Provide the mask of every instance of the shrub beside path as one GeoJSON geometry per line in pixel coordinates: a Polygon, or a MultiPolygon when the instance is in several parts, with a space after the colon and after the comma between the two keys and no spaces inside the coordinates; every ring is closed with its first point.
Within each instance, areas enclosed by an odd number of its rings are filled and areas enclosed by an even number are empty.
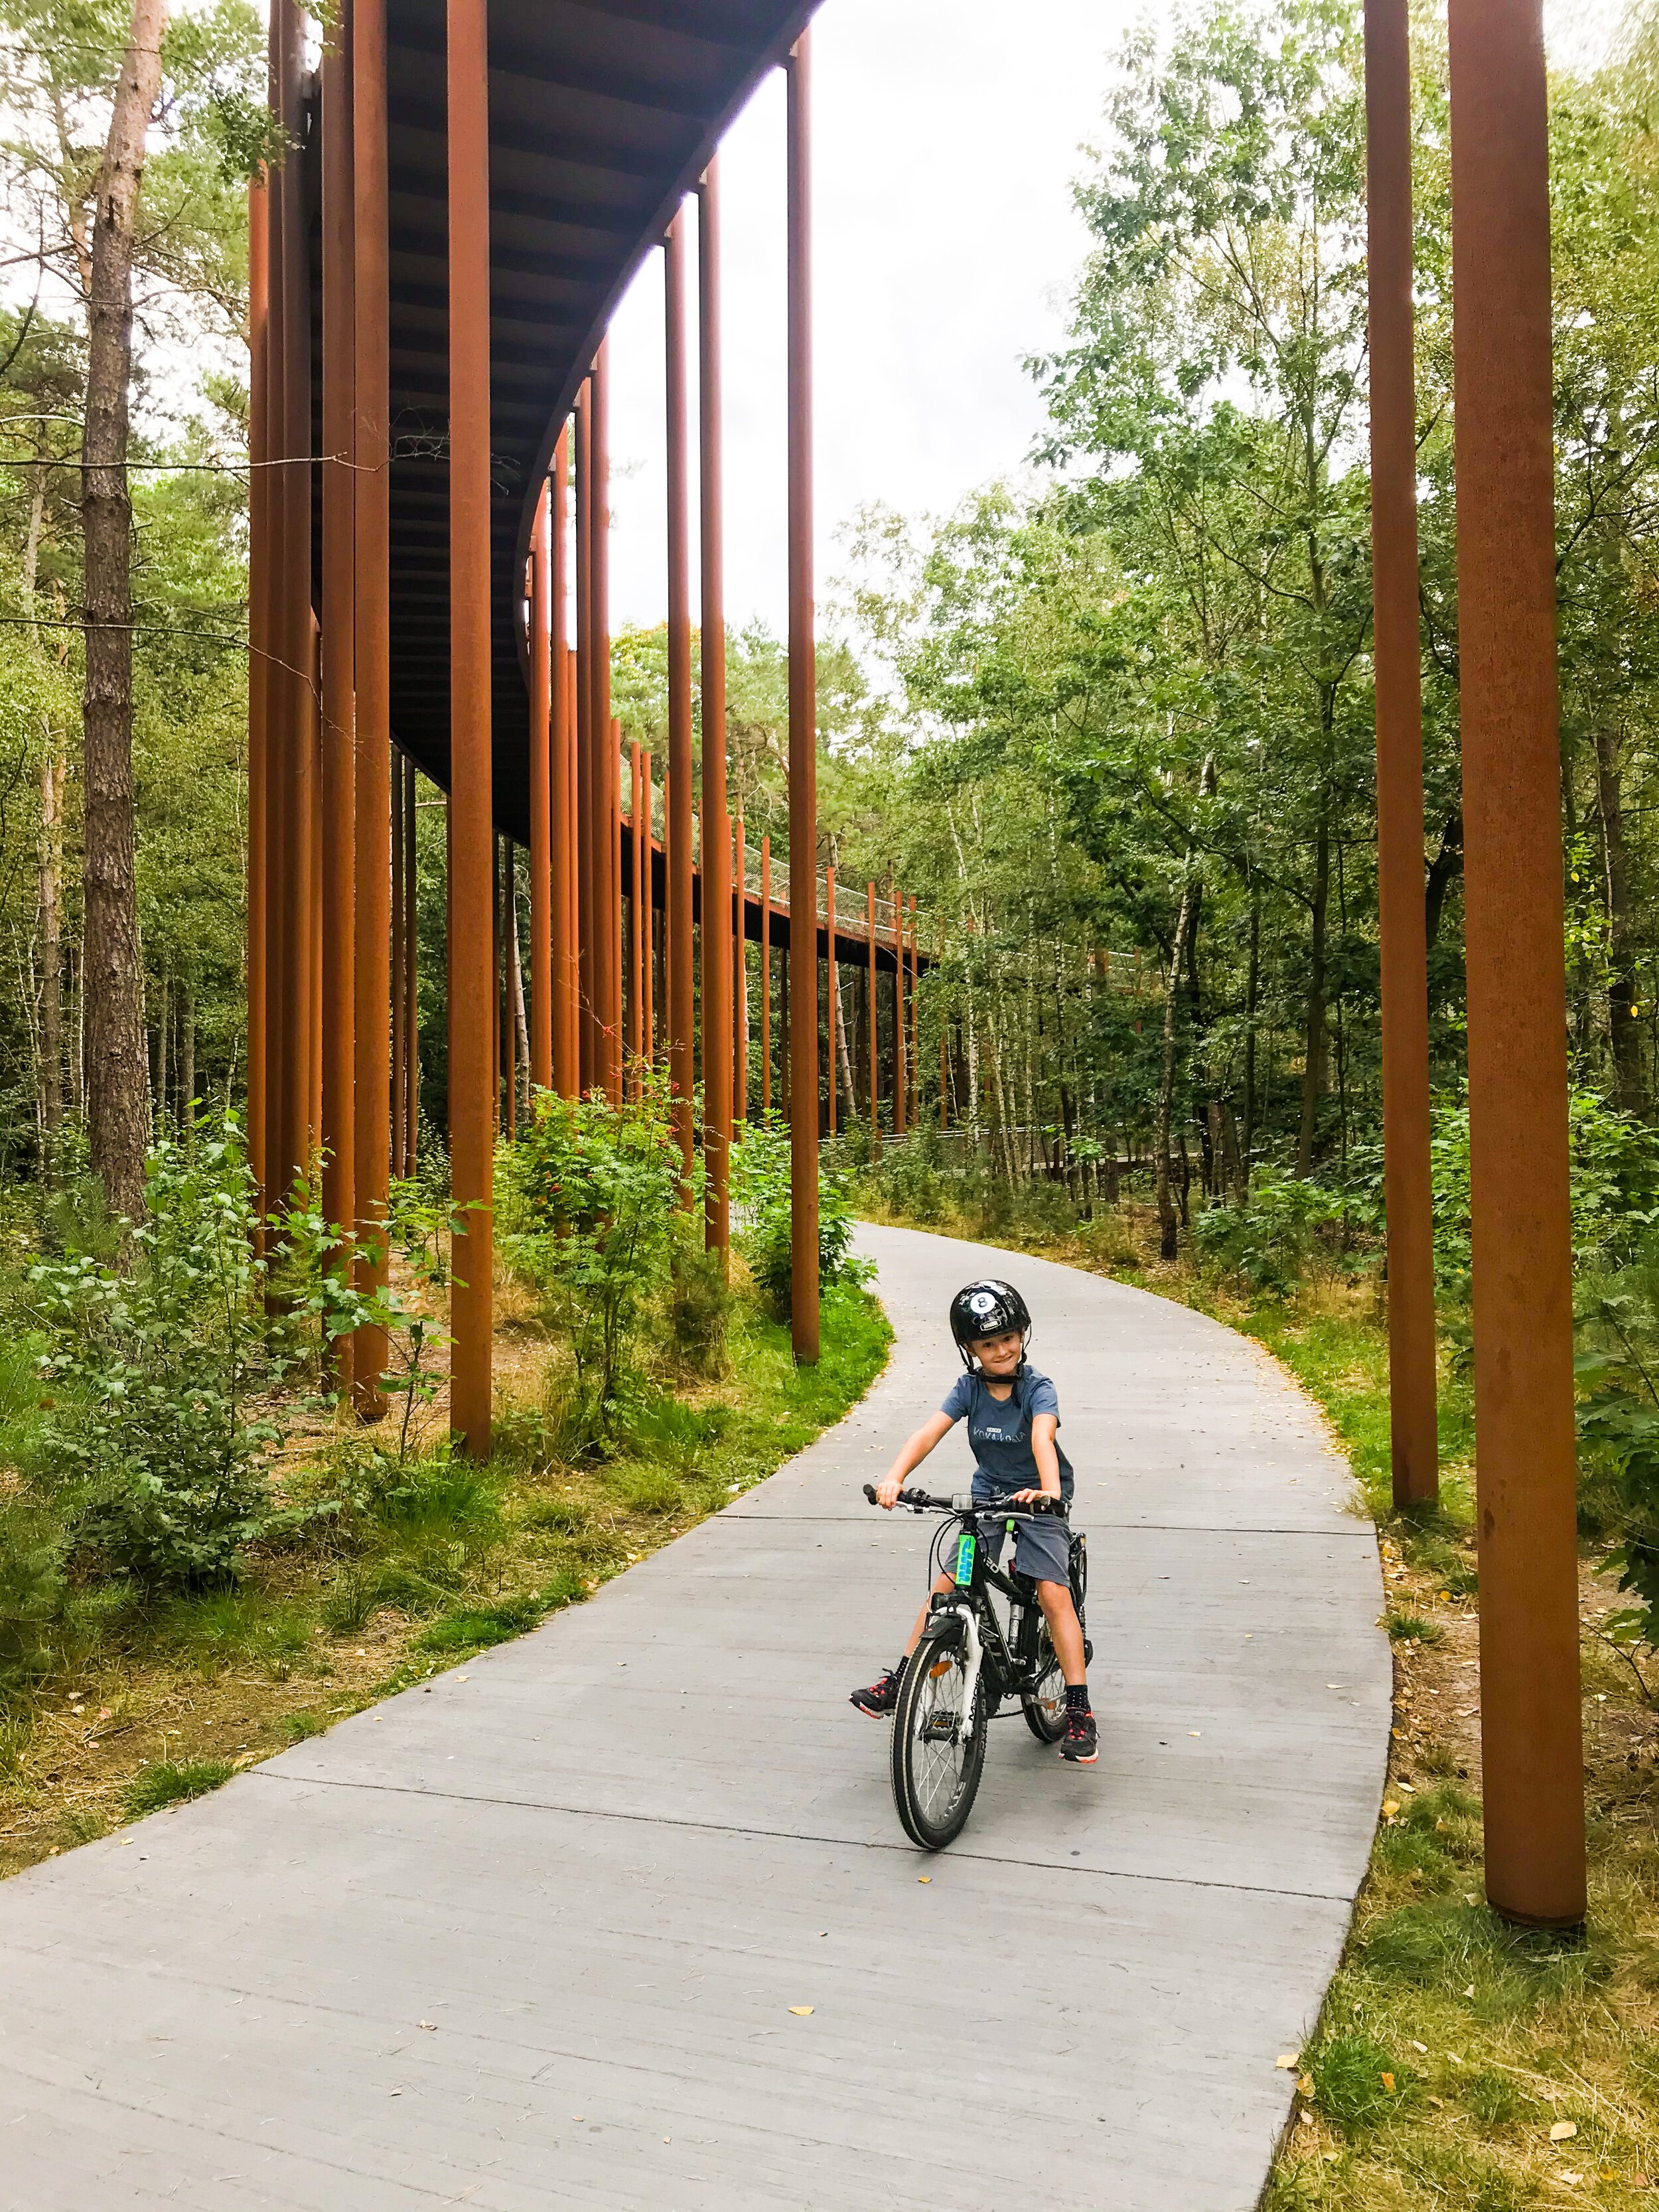
{"type": "MultiPolygon", "coordinates": [[[[876,2206],[1003,2212],[1033,2189],[1073,2212],[1249,2212],[1290,2112],[1294,2075],[1276,2063],[1312,2027],[1364,1869],[1384,1774],[1391,1684],[1375,1540],[1311,1408],[1259,1350],[1198,1313],[1073,1269],[901,1229],[862,1231],[896,1335],[890,1367],[863,1402],[795,1462],[577,1608],[241,1776],[222,1790],[22,1875],[0,1888],[0,2197],[22,2212],[190,2206],[202,2212],[868,2212],[876,2206]],[[874,1514],[859,1492],[946,1384],[955,1360],[942,1320],[951,1289],[975,1272],[1013,1273],[1039,1316],[1034,1357],[1056,1377],[1089,1545],[1099,1765],[1068,1770],[1012,1717],[995,1728],[978,1805],[957,1846],[929,1860],[903,1842],[888,1794],[885,1734],[844,1701],[890,1658],[919,1592],[930,1524],[874,1514]]],[[[953,1486],[967,1464],[959,1435],[933,1462],[953,1486]]]]}

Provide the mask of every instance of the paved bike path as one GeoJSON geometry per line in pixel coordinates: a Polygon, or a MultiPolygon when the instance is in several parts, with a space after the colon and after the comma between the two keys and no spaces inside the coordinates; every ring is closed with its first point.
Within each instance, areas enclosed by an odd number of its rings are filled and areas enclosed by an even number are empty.
{"type": "MultiPolygon", "coordinates": [[[[1074,1271],[908,1231],[863,1231],[897,1337],[887,1372],[850,1417],[763,1486],[547,1626],[251,1771],[222,1790],[0,1887],[0,2212],[542,2212],[1006,2211],[1032,2192],[1069,2212],[1249,2212],[1289,2111],[1291,2078],[1273,2064],[1314,2020],[1364,1871],[1383,1774],[1391,1689],[1375,1543],[1311,1411],[1258,1349],[1189,1310],[1074,1271]],[[1055,1376],[1091,1555],[1091,1681],[1103,1740],[1095,1769],[1067,1769],[1012,1717],[994,1728],[980,1799],[957,1845],[930,1859],[902,1840],[886,1781],[887,1733],[843,1700],[891,1656],[918,1595],[931,1524],[874,1514],[858,1490],[945,1389],[955,1362],[942,1318],[951,1290],[986,1270],[1014,1276],[1039,1317],[1033,1355],[1055,1376]]],[[[932,1463],[939,1476],[966,1471],[959,1431],[932,1463]]]]}

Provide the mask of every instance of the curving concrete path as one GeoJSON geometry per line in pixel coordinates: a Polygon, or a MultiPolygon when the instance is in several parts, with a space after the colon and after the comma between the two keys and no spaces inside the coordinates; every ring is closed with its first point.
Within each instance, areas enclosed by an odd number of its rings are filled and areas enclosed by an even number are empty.
{"type": "MultiPolygon", "coordinates": [[[[0,2211],[415,2212],[438,2206],[592,2212],[1001,2212],[1029,2200],[1085,2212],[1249,2212],[1289,2111],[1291,2078],[1273,2064],[1314,2020],[1363,1875],[1384,1770],[1391,1689],[1375,1543],[1309,1407],[1256,1348],[1189,1310],[1064,1267],[901,1230],[866,1231],[898,1339],[887,1374],[844,1424],[727,1510],[530,1636],[252,1770],[216,1795],[25,1874],[0,1887],[0,2211]],[[904,1843],[888,1794],[885,1734],[844,1701],[891,1653],[917,1595],[928,1526],[866,1509],[858,1489],[943,1390],[955,1365],[942,1317],[951,1289],[983,1271],[1018,1279],[1039,1318],[1034,1354],[1056,1377],[1090,1550],[1099,1765],[1068,1770],[1013,1717],[996,1729],[974,1818],[956,1848],[930,1861],[904,1843]]],[[[966,1465],[958,1433],[933,1462],[966,1465]]]]}

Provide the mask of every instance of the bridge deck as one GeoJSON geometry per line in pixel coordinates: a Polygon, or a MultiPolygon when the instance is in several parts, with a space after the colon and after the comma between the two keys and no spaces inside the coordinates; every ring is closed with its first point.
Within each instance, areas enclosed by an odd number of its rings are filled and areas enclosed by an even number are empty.
{"type": "Polygon", "coordinates": [[[629,2212],[866,2212],[878,2205],[1004,2210],[1033,2182],[1056,2204],[1112,2212],[1243,2212],[1255,2203],[1291,2091],[1274,2061],[1310,2024],[1339,1951],[1376,1816],[1389,1727],[1390,1676],[1372,1531],[1345,1510],[1346,1478],[1305,1405],[1255,1349],[1188,1310],[1069,1270],[905,1231],[868,1231],[898,1338],[888,1373],[854,1414],[766,1485],[547,1626],[238,1778],[221,1792],[21,1876],[0,1890],[3,2200],[30,2212],[165,2206],[210,2212],[408,2212],[435,2205],[629,2212]],[[1040,1317],[1036,1353],[1057,1378],[1090,1544],[1099,1765],[1070,1771],[1013,1720],[997,1724],[978,1808],[957,1848],[929,1861],[903,1844],[887,1791],[884,1734],[843,1699],[890,1656],[919,1589],[926,1530],[865,1508],[857,1489],[943,1389],[953,1364],[940,1319],[950,1289],[989,1265],[1017,1275],[1040,1317]]]}

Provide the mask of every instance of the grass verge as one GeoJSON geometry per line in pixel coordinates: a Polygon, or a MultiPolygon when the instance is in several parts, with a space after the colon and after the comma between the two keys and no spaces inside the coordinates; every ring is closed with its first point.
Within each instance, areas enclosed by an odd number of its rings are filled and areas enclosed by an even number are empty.
{"type": "MultiPolygon", "coordinates": [[[[744,1297],[733,1301],[726,1376],[707,1382],[664,1370],[643,1383],[609,1457],[571,1460],[562,1454],[556,1392],[545,1390],[549,1348],[520,1328],[502,1338],[496,1453],[482,1468],[428,1452],[356,1517],[350,1533],[254,1553],[239,1586],[147,1606],[107,1585],[72,1596],[52,1673],[15,1696],[0,1721],[0,1875],[216,1787],[236,1771],[577,1602],[775,1470],[854,1403],[884,1366],[890,1334],[878,1304],[866,1292],[839,1285],[823,1294],[822,1360],[811,1370],[794,1366],[787,1333],[744,1297]]],[[[311,1457],[350,1449],[350,1439],[316,1435],[311,1457]]]]}

